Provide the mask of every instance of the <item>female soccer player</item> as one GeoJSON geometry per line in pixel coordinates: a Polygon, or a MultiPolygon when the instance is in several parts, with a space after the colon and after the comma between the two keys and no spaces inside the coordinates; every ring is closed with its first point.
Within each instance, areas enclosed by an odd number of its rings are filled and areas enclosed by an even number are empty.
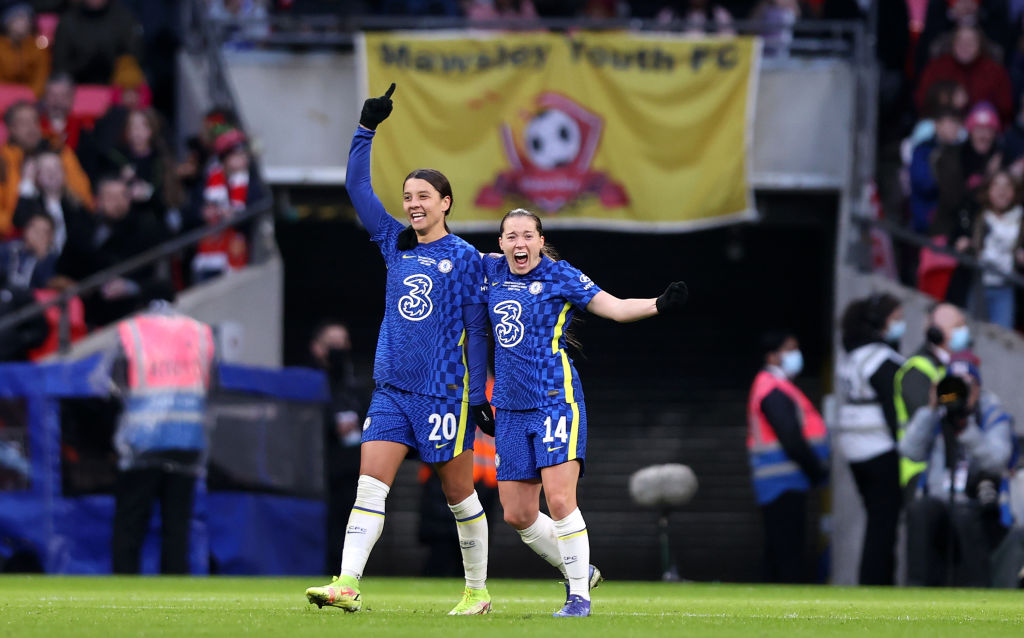
{"type": "Polygon", "coordinates": [[[392,110],[393,83],[384,96],[366,100],[350,151],[346,186],[361,220],[380,249],[387,265],[386,307],[378,341],[374,369],[376,386],[363,428],[360,475],[354,504],[347,526],[340,575],[328,585],[306,589],[309,602],[357,612],[362,606],[359,582],[371,549],[382,532],[386,498],[397,471],[409,448],[416,449],[423,461],[434,464],[457,525],[467,581],[462,600],[451,610],[450,615],[476,615],[490,612],[490,597],[485,587],[488,539],[487,521],[473,485],[473,446],[475,427],[468,421],[471,410],[477,425],[494,426],[485,393],[487,354],[486,284],[478,251],[449,231],[445,222],[453,201],[450,183],[440,172],[432,169],[415,170],[405,179],[403,208],[410,225],[406,228],[387,213],[371,188],[369,154],[376,127],[392,110]]]}
{"type": "Polygon", "coordinates": [[[489,285],[488,305],[495,338],[495,382],[492,399],[496,408],[496,459],[499,493],[506,521],[518,531],[523,541],[536,553],[563,572],[568,582],[566,603],[555,617],[589,616],[592,569],[589,564],[589,542],[585,523],[576,503],[576,489],[585,457],[587,422],[580,380],[565,351],[566,330],[576,309],[584,309],[599,316],[624,323],[678,311],[686,301],[686,285],[676,281],[657,299],[620,299],[600,289],[588,277],[564,261],[555,261],[546,251],[540,218],[524,209],[515,209],[506,214],[500,225],[499,245],[503,254],[489,254],[484,259],[489,285]],[[544,492],[552,519],[538,511],[541,486],[544,492]]]}

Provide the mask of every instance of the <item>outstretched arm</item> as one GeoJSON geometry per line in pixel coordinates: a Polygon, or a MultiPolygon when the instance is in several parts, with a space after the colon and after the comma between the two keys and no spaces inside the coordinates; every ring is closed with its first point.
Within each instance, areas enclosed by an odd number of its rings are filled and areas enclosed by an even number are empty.
{"type": "Polygon", "coordinates": [[[587,306],[587,311],[601,317],[622,323],[638,321],[658,314],[656,306],[656,298],[640,299],[636,298],[620,299],[604,291],[597,293],[587,306]]]}
{"type": "Polygon", "coordinates": [[[663,294],[656,298],[640,299],[633,298],[627,299],[620,299],[604,291],[599,291],[587,305],[586,309],[595,315],[622,323],[638,321],[659,314],[674,314],[681,310],[688,297],[686,284],[680,281],[669,285],[663,294]]]}

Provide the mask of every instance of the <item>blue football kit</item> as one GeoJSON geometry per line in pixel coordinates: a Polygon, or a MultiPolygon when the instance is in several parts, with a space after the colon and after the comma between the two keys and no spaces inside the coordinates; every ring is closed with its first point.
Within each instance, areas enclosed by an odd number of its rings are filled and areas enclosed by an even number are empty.
{"type": "Polygon", "coordinates": [[[524,480],[538,477],[540,468],[585,458],[586,436],[586,414],[579,376],[566,352],[565,332],[576,312],[583,310],[600,290],[588,277],[565,261],[554,261],[542,255],[539,265],[523,276],[512,274],[505,255],[488,255],[484,259],[488,288],[488,305],[495,343],[494,354],[495,380],[492,403],[497,408],[496,421],[497,476],[499,480],[524,480]]]}
{"type": "Polygon", "coordinates": [[[386,212],[369,183],[369,157],[373,131],[358,129],[354,137],[348,167],[349,190],[358,215],[377,244],[388,268],[384,317],[381,325],[374,365],[376,387],[364,426],[363,441],[395,441],[416,448],[425,462],[445,461],[472,447],[476,428],[469,420],[469,406],[485,403],[487,321],[485,312],[486,284],[478,251],[462,239],[450,233],[435,241],[404,250],[397,249],[398,235],[405,227],[386,212]]]}

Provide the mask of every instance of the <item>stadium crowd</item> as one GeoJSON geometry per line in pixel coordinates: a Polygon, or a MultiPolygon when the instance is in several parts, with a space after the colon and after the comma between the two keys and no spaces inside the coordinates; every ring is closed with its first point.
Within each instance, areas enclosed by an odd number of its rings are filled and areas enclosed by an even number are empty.
{"type": "MultiPolygon", "coordinates": [[[[0,3],[0,110],[3,114],[0,144],[0,285],[3,289],[1,315],[39,300],[43,301],[94,274],[141,253],[178,234],[237,215],[261,190],[253,167],[247,138],[230,108],[215,108],[206,115],[199,135],[189,143],[183,159],[173,151],[166,122],[173,121],[173,97],[165,96],[166,72],[160,46],[175,48],[160,29],[144,32],[143,24],[159,22],[151,3],[122,0],[81,0],[77,2],[7,2],[0,3]]],[[[178,289],[245,265],[249,255],[244,231],[228,230],[206,239],[187,257],[142,267],[70,303],[73,337],[114,321],[133,310],[150,287],[172,283],[178,289]]],[[[5,335],[4,360],[38,357],[55,349],[57,310],[49,316],[22,324],[5,335]]]]}

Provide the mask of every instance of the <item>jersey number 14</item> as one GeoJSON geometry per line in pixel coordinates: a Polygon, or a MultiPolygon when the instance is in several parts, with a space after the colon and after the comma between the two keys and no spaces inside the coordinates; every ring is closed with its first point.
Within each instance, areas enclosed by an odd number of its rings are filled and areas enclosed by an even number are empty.
{"type": "Polygon", "coordinates": [[[552,429],[553,421],[550,416],[546,417],[545,422],[546,435],[541,441],[545,443],[553,442],[556,437],[560,439],[564,443],[568,439],[567,428],[567,420],[564,415],[559,418],[552,436],[552,429]]]}

